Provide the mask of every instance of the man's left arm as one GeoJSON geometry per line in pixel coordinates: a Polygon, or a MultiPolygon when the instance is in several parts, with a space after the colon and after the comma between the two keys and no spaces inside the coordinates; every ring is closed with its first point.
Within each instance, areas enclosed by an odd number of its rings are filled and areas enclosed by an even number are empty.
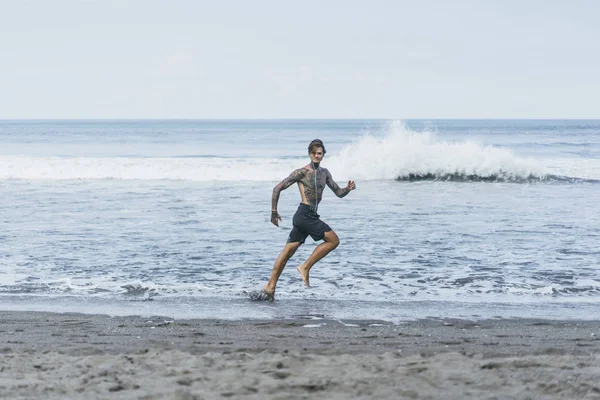
{"type": "Polygon", "coordinates": [[[351,180],[348,181],[348,185],[344,188],[340,188],[338,184],[333,180],[331,173],[327,169],[326,182],[327,186],[334,192],[337,197],[341,198],[345,197],[348,193],[356,188],[355,182],[351,180]]]}

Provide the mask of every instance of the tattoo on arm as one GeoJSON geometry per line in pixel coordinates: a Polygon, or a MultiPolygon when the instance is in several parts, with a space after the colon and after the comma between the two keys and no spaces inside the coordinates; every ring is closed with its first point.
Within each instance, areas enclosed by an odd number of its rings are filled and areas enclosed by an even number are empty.
{"type": "Polygon", "coordinates": [[[281,191],[286,189],[292,185],[300,180],[304,175],[304,169],[302,168],[294,171],[286,178],[279,183],[273,190],[272,199],[272,211],[277,211],[277,206],[281,191]]]}
{"type": "Polygon", "coordinates": [[[327,169],[327,173],[326,182],[327,186],[334,192],[337,197],[342,198],[346,196],[350,191],[349,189],[345,188],[340,188],[338,184],[333,180],[331,173],[327,169]]]}

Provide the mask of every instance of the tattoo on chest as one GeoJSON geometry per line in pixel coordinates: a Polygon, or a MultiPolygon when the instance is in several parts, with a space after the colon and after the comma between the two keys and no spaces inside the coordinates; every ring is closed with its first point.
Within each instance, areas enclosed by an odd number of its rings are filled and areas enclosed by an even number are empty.
{"type": "Polygon", "coordinates": [[[324,188],[326,184],[326,173],[320,169],[316,171],[309,170],[305,173],[303,177],[299,181],[302,185],[306,199],[310,204],[317,204],[321,201],[324,188]]]}

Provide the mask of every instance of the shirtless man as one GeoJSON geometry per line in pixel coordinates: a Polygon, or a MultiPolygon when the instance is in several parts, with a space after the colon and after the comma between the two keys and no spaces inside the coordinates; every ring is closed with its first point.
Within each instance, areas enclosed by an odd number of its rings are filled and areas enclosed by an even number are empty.
{"type": "Polygon", "coordinates": [[[299,265],[297,269],[307,287],[309,286],[309,271],[313,265],[333,250],[339,245],[339,239],[335,232],[325,223],[319,219],[317,212],[325,184],[340,198],[345,197],[348,193],[356,188],[354,181],[350,180],[345,188],[340,188],[334,180],[328,170],[319,166],[326,152],[323,142],[317,138],[309,144],[308,151],[311,163],[294,171],[274,188],[272,198],[271,223],[277,226],[282,219],[277,212],[277,206],[281,191],[286,189],[297,182],[301,196],[301,202],[293,218],[293,228],[288,238],[287,243],[275,262],[269,282],[265,286],[263,290],[256,299],[263,300],[273,300],[278,279],[288,261],[309,235],[315,241],[324,240],[324,242],[317,246],[310,257],[303,263],[299,265]]]}

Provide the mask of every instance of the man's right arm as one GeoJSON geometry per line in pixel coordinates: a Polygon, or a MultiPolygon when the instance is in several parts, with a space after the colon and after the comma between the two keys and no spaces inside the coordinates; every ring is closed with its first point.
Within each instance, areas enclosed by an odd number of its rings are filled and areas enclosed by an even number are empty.
{"type": "Polygon", "coordinates": [[[277,206],[281,191],[286,189],[293,184],[298,182],[304,175],[304,168],[300,168],[292,172],[288,177],[283,180],[273,189],[272,200],[271,220],[275,225],[279,225],[273,220],[277,221],[280,218],[277,212],[277,206]]]}

